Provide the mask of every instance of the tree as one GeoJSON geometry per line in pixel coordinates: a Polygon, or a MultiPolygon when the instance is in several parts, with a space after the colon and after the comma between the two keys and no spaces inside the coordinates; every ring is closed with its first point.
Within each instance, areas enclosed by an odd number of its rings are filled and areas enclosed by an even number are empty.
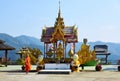
{"type": "Polygon", "coordinates": [[[21,56],[20,54],[21,57],[22,55],[21,62],[24,66],[24,60],[26,55],[29,54],[29,55],[31,59],[31,64],[36,64],[37,58],[38,60],[39,55],[43,55],[42,54],[41,50],[40,50],[36,48],[24,47],[26,48],[21,48],[20,51],[21,56]]]}

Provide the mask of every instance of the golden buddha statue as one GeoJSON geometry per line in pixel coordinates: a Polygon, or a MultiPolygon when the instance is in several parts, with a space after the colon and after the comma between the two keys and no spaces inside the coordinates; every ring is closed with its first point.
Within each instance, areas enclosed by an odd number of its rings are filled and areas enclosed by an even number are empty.
{"type": "Polygon", "coordinates": [[[79,61],[83,64],[90,61],[95,59],[96,58],[95,53],[95,51],[91,51],[89,50],[90,46],[90,45],[87,44],[87,39],[83,39],[83,45],[82,43],[81,48],[77,53],[79,57],[79,61]]]}
{"type": "Polygon", "coordinates": [[[71,58],[72,58],[72,57],[74,54],[74,49],[72,44],[71,47],[68,53],[71,58]]]}
{"type": "Polygon", "coordinates": [[[47,56],[50,58],[51,58],[54,52],[53,53],[54,50],[52,46],[52,44],[49,49],[50,50],[46,52],[47,56]]]}
{"type": "Polygon", "coordinates": [[[56,58],[59,60],[64,57],[63,45],[60,43],[59,42],[58,48],[56,50],[56,58]]]}

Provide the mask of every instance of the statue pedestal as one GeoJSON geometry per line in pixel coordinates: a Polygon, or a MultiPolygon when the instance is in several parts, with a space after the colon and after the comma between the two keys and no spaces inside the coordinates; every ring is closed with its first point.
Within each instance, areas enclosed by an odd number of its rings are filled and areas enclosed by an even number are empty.
{"type": "Polygon", "coordinates": [[[38,74],[70,74],[71,73],[70,64],[66,63],[59,63],[61,64],[55,63],[46,63],[45,65],[45,69],[43,70],[38,71],[38,74]]]}
{"type": "Polygon", "coordinates": [[[50,69],[55,70],[59,69],[60,70],[70,69],[70,64],[66,63],[46,63],[45,65],[45,69],[49,69],[50,71],[50,69]]]}

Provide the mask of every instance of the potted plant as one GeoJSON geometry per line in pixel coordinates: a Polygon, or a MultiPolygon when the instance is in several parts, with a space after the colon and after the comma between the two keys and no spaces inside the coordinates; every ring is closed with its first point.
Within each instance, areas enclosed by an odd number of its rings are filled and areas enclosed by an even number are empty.
{"type": "Polygon", "coordinates": [[[22,58],[21,60],[21,65],[22,63],[21,69],[24,70],[25,70],[25,64],[24,66],[25,62],[22,58]]]}
{"type": "Polygon", "coordinates": [[[118,67],[118,71],[120,71],[120,64],[118,67]]]}
{"type": "Polygon", "coordinates": [[[25,70],[25,66],[23,64],[21,68],[23,69],[21,70],[25,70]]]}
{"type": "Polygon", "coordinates": [[[102,69],[102,67],[99,63],[97,66],[96,64],[95,70],[97,71],[101,71],[102,69]]]}

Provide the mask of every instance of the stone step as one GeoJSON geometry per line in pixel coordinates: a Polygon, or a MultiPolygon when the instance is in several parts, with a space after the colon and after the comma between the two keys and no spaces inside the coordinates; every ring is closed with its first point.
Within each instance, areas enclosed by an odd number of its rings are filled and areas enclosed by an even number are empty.
{"type": "Polygon", "coordinates": [[[69,70],[42,70],[38,71],[38,74],[70,74],[71,72],[70,68],[69,70]]]}

